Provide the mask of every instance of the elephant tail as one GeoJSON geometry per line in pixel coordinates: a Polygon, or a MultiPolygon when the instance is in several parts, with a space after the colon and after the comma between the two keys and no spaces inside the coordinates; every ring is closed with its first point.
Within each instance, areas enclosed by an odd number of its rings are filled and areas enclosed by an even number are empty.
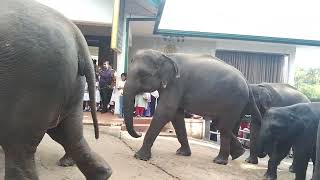
{"type": "Polygon", "coordinates": [[[252,110],[251,111],[250,113],[252,117],[253,115],[253,118],[251,118],[257,122],[255,123],[261,124],[262,118],[262,117],[255,101],[255,100],[252,90],[250,86],[248,86],[249,90],[249,106],[252,108],[248,108],[252,110]]]}
{"type": "Polygon", "coordinates": [[[78,28],[76,28],[77,32],[77,36],[76,38],[78,41],[78,71],[81,76],[85,76],[86,77],[86,81],[88,85],[89,96],[90,100],[89,105],[91,109],[91,113],[94,127],[95,137],[97,140],[99,137],[99,128],[96,111],[96,98],[95,100],[96,92],[96,85],[95,72],[93,62],[89,52],[88,46],[85,39],[82,34],[78,28]]]}

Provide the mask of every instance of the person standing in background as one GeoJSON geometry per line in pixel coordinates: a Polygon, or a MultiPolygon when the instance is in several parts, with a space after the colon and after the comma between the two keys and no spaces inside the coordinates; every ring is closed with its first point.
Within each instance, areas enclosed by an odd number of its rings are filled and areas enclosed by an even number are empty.
{"type": "Polygon", "coordinates": [[[112,86],[112,82],[113,78],[112,75],[112,71],[108,61],[105,61],[101,69],[99,83],[101,99],[101,103],[102,109],[101,113],[106,113],[108,110],[108,105],[110,101],[113,89],[112,86]]]}
{"type": "Polygon", "coordinates": [[[126,73],[122,73],[121,76],[121,81],[117,82],[117,87],[119,94],[119,103],[120,113],[119,111],[120,117],[123,117],[123,89],[127,78],[127,74],[126,73]]]}
{"type": "Polygon", "coordinates": [[[146,93],[141,93],[135,96],[135,113],[137,117],[143,117],[145,109],[147,108],[148,104],[147,100],[148,98],[146,93]]]}

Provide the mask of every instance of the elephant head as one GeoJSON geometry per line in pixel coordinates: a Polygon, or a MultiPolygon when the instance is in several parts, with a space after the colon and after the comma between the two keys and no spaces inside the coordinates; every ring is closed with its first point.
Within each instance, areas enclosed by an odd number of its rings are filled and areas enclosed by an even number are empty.
{"type": "Polygon", "coordinates": [[[304,128],[303,121],[297,118],[297,116],[292,112],[284,107],[278,108],[272,108],[267,111],[264,116],[262,122],[259,139],[258,146],[258,156],[261,158],[265,157],[266,154],[271,155],[274,147],[277,146],[277,148],[290,148],[293,143],[292,141],[295,136],[299,135],[300,132],[303,132],[304,128]]]}
{"type": "Polygon", "coordinates": [[[251,88],[254,96],[257,107],[258,107],[261,114],[262,115],[271,107],[272,99],[271,93],[265,86],[258,84],[260,85],[253,84],[255,85],[250,85],[251,88]]]}
{"type": "Polygon", "coordinates": [[[167,88],[173,80],[180,77],[180,73],[178,65],[172,58],[158,51],[152,50],[142,50],[137,52],[133,59],[128,72],[128,77],[126,83],[124,87],[124,118],[127,130],[129,134],[133,137],[140,137],[141,135],[136,132],[133,127],[133,118],[134,100],[136,95],[142,92],[151,92],[159,89],[161,95],[161,89],[167,88]]]}

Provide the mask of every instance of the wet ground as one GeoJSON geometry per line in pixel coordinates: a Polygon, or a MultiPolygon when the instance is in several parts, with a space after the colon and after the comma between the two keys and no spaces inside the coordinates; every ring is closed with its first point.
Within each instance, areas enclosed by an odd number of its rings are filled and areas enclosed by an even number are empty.
{"type": "MultiPolygon", "coordinates": [[[[175,155],[175,151],[179,148],[179,144],[176,138],[170,137],[158,137],[152,149],[152,159],[146,162],[138,160],[133,157],[134,152],[140,148],[143,138],[135,139],[131,138],[126,132],[120,131],[119,127],[101,127],[101,135],[99,140],[95,140],[92,126],[86,125],[84,128],[85,137],[94,151],[101,155],[113,168],[113,174],[110,180],[165,180],[170,179],[193,180],[250,180],[257,180],[262,179],[267,167],[267,159],[261,159],[259,165],[251,165],[244,162],[246,154],[234,161],[230,160],[227,166],[212,164],[212,159],[217,155],[219,146],[215,144],[197,140],[190,140],[190,144],[192,151],[192,157],[183,157],[175,155]]],[[[36,163],[40,180],[80,180],[85,179],[76,166],[66,168],[60,167],[56,165],[57,160],[64,155],[62,147],[53,141],[46,135],[38,148],[36,155],[36,163]]],[[[288,172],[288,167],[290,164],[290,159],[286,159],[280,166],[278,172],[278,180],[287,180],[294,179],[294,175],[288,172]]],[[[0,179],[4,178],[4,155],[0,149],[0,179]]],[[[311,170],[309,167],[307,180],[311,178],[311,170]]]]}

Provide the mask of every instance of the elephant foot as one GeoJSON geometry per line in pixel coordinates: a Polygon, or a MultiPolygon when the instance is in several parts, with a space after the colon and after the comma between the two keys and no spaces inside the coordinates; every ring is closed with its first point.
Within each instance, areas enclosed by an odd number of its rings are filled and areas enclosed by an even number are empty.
{"type": "Polygon", "coordinates": [[[214,163],[222,165],[227,165],[228,163],[228,159],[225,159],[221,157],[217,156],[213,161],[214,163]]]}
{"type": "Polygon", "coordinates": [[[249,156],[245,161],[248,163],[253,164],[258,164],[258,158],[256,157],[249,156]]]}
{"type": "Polygon", "coordinates": [[[294,173],[295,173],[294,166],[292,165],[290,165],[289,170],[289,172],[294,173]]]}
{"type": "Polygon", "coordinates": [[[75,162],[71,157],[66,154],[59,160],[58,164],[59,166],[66,167],[72,166],[76,163],[75,162]]]}
{"type": "Polygon", "coordinates": [[[270,173],[265,173],[264,178],[264,180],[276,180],[277,179],[277,175],[269,174],[270,173]]]}
{"type": "Polygon", "coordinates": [[[184,148],[180,147],[176,152],[177,155],[186,156],[191,156],[191,151],[189,147],[188,148],[184,148]]]}
{"type": "Polygon", "coordinates": [[[139,151],[135,153],[134,157],[137,159],[146,161],[150,159],[151,157],[151,152],[142,151],[141,148],[139,151]]]}
{"type": "Polygon", "coordinates": [[[232,158],[232,160],[234,160],[238,158],[244,154],[245,153],[245,149],[244,148],[240,148],[236,151],[231,152],[231,154],[230,154],[232,158]]]}
{"type": "MultiPolygon", "coordinates": [[[[99,180],[105,180],[109,179],[112,174],[112,172],[111,168],[99,167],[101,168],[97,169],[95,173],[93,178],[92,179],[99,180]]],[[[91,177],[89,178],[91,179],[91,177]]]]}

